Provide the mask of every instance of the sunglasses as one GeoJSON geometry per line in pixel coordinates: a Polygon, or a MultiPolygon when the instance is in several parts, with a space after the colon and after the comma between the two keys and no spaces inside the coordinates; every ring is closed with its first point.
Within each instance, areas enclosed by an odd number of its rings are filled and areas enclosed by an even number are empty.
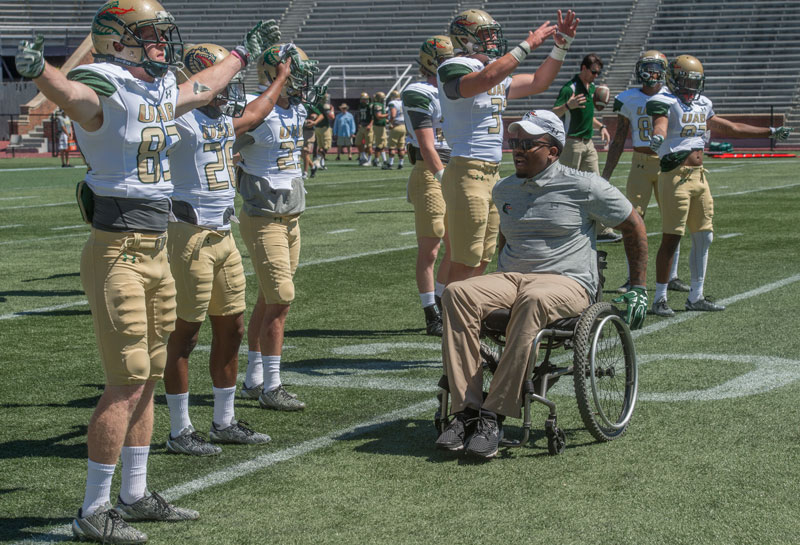
{"type": "Polygon", "coordinates": [[[596,70],[590,70],[591,73],[596,76],[600,74],[601,72],[600,70],[594,71],[596,70]]]}
{"type": "Polygon", "coordinates": [[[526,152],[540,147],[553,145],[550,142],[528,139],[511,138],[508,140],[509,146],[513,149],[519,149],[526,152]]]}

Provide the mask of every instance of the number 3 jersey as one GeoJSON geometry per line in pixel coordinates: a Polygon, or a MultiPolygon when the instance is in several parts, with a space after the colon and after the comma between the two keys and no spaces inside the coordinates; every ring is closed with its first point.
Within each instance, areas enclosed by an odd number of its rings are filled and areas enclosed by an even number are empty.
{"type": "Polygon", "coordinates": [[[452,156],[460,156],[490,162],[499,162],[502,157],[503,123],[502,114],[506,106],[506,97],[512,78],[507,76],[500,84],[489,90],[468,98],[448,98],[445,89],[447,83],[473,72],[480,72],[485,66],[480,60],[467,57],[455,57],[446,60],[439,66],[437,76],[443,120],[444,136],[452,148],[452,156]]]}
{"type": "Polygon", "coordinates": [[[85,180],[96,195],[108,197],[160,200],[169,198],[173,190],[169,159],[170,152],[180,139],[175,119],[178,91],[174,75],[170,72],[151,83],[133,77],[127,69],[108,63],[96,63],[82,66],[70,72],[67,78],[85,84],[97,93],[103,108],[103,125],[97,130],[89,133],[78,124],[74,124],[77,140],[89,166],[85,180]]]}
{"type": "MultiPolygon", "coordinates": [[[[652,120],[646,109],[646,104],[650,96],[642,92],[640,88],[631,88],[617,95],[614,101],[613,111],[626,118],[630,122],[632,137],[632,142],[634,147],[649,147],[650,139],[652,135],[652,120]]],[[[666,90],[662,87],[655,96],[665,94],[666,90]]]]}
{"type": "MultiPolygon", "coordinates": [[[[254,140],[249,145],[245,145],[240,151],[242,159],[240,166],[244,172],[267,180],[272,190],[287,190],[292,188],[292,179],[302,177],[300,155],[303,143],[302,128],[308,113],[302,103],[285,109],[276,105],[262,123],[247,133],[254,140]]],[[[252,101],[256,97],[247,97],[252,101]]]]}
{"type": "Polygon", "coordinates": [[[170,156],[174,188],[173,195],[173,213],[179,220],[213,229],[226,230],[230,228],[230,218],[233,214],[235,193],[234,185],[233,150],[235,135],[232,120],[229,116],[210,117],[208,109],[194,109],[175,120],[182,139],[170,156]]]}
{"type": "Polygon", "coordinates": [[[712,103],[707,97],[701,95],[689,105],[684,104],[680,99],[669,93],[654,95],[647,102],[646,108],[648,115],[667,115],[669,120],[667,134],[658,151],[659,158],[663,158],[667,155],[679,152],[688,152],[694,150],[702,150],[706,144],[707,123],[714,115],[712,103]]]}

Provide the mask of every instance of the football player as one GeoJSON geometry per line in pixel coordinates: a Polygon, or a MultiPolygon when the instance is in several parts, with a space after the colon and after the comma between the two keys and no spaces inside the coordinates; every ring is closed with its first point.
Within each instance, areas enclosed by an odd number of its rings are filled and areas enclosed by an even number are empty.
{"type": "Polygon", "coordinates": [[[335,120],[335,115],[328,96],[321,97],[321,99],[318,104],[305,104],[309,114],[308,121],[308,125],[313,127],[317,147],[316,156],[313,163],[311,171],[311,177],[314,177],[317,169],[327,170],[326,163],[326,155],[332,144],[332,126],[331,122],[335,120]]]}
{"type": "Polygon", "coordinates": [[[33,80],[40,91],[73,119],[76,136],[90,167],[78,190],[81,208],[93,228],[81,255],[81,280],[88,299],[106,383],[88,427],[88,471],[84,501],[71,527],[76,539],[120,543],[144,543],[148,537],[125,521],[197,519],[198,512],[173,506],[156,493],[147,492],[146,472],[153,422],[153,390],[163,374],[166,361],[165,337],[175,326],[175,288],[165,249],[172,180],[168,155],[180,138],[174,119],[211,101],[265,44],[276,37],[278,25],[259,23],[226,59],[178,86],[170,68],[180,61],[183,46],[175,20],[156,0],[115,0],[102,5],[93,17],[91,35],[97,62],[71,70],[66,76],[43,59],[43,38],[21,42],[16,57],[17,73],[33,80]],[[121,487],[117,506],[110,507],[110,487],[118,458],[122,458],[121,487]]]}
{"type": "MultiPolygon", "coordinates": [[[[167,244],[170,266],[176,284],[177,320],[167,345],[167,361],[164,380],[172,430],[166,443],[167,451],[200,456],[219,454],[221,448],[206,441],[194,430],[189,415],[188,359],[196,343],[205,315],[209,315],[212,328],[212,346],[209,365],[212,380],[213,416],[209,437],[215,443],[258,444],[270,441],[269,435],[252,431],[245,422],[235,420],[234,409],[239,347],[244,333],[245,279],[242,261],[231,232],[231,219],[234,215],[235,180],[232,159],[236,128],[241,132],[263,120],[275,104],[289,73],[288,61],[278,66],[278,76],[271,87],[245,109],[246,100],[241,75],[234,78],[223,93],[209,103],[178,118],[176,122],[181,139],[170,156],[173,179],[172,213],[176,220],[169,223],[167,244]]],[[[229,52],[218,45],[207,43],[193,46],[184,55],[184,68],[177,77],[180,82],[227,57],[229,52]]]]}
{"type": "Polygon", "coordinates": [[[741,123],[735,123],[714,114],[711,100],[703,95],[705,78],[703,67],[698,59],[689,55],[680,55],[669,63],[666,76],[669,93],[655,95],[647,100],[646,110],[653,120],[653,131],[649,146],[658,153],[661,171],[658,176],[659,195],[662,219],[662,239],[656,260],[657,276],[656,291],[652,312],[658,316],[673,317],[674,311],[666,304],[669,275],[676,249],[686,229],[690,230],[692,243],[689,260],[691,279],[690,291],[684,308],[689,311],[721,311],[726,308],[703,296],[709,248],[713,238],[713,202],[703,166],[703,151],[708,130],[724,137],[769,137],[778,140],[786,140],[792,129],[785,127],[757,127],[741,123]]]}
{"type": "Polygon", "coordinates": [[[387,135],[386,128],[388,121],[388,113],[385,101],[386,97],[385,93],[379,91],[374,94],[371,106],[371,114],[373,122],[373,132],[372,147],[374,151],[372,165],[376,168],[379,164],[379,159],[386,166],[387,160],[385,149],[387,146],[387,135]]]}
{"type": "Polygon", "coordinates": [[[241,393],[242,397],[257,399],[262,408],[289,411],[303,410],[306,405],[293,394],[288,393],[280,380],[280,370],[285,322],[295,295],[293,276],[297,268],[301,243],[299,217],[305,209],[305,191],[299,163],[302,140],[302,128],[308,113],[303,103],[315,103],[326,93],[313,85],[317,67],[301,49],[291,44],[270,46],[259,60],[258,69],[262,88],[277,80],[279,66],[287,54],[292,56],[290,75],[273,109],[262,122],[237,139],[236,147],[240,149],[241,157],[238,189],[243,199],[240,223],[241,234],[249,252],[258,281],[259,293],[248,327],[248,369],[241,393]]]}
{"type": "Polygon", "coordinates": [[[360,96],[358,118],[358,129],[356,135],[356,142],[359,152],[359,164],[362,166],[369,166],[372,153],[373,125],[370,94],[362,92],[360,96]]]}
{"type": "Polygon", "coordinates": [[[419,54],[420,73],[426,79],[409,84],[402,93],[402,102],[409,143],[409,160],[414,166],[407,185],[407,197],[415,211],[415,224],[418,246],[416,265],[416,282],[426,321],[426,331],[427,335],[442,336],[442,319],[436,298],[440,298],[446,284],[450,262],[445,224],[445,206],[440,183],[441,177],[450,155],[450,149],[443,135],[441,110],[436,79],[436,71],[441,62],[453,56],[453,48],[449,37],[436,35],[423,42],[419,54]],[[437,272],[435,284],[433,271],[442,238],[445,238],[445,254],[437,272]]]}
{"type": "Polygon", "coordinates": [[[456,56],[446,60],[438,67],[437,76],[445,136],[452,149],[452,156],[442,176],[442,191],[448,209],[447,230],[450,236],[451,256],[448,283],[482,274],[495,251],[499,219],[491,198],[491,190],[499,179],[499,168],[502,155],[503,125],[502,115],[508,99],[521,98],[545,91],[556,77],[580,21],[570,9],[564,18],[558,11],[558,25],[545,23],[507,53],[501,27],[486,11],[471,9],[460,13],[450,22],[449,33],[456,56]],[[556,43],[549,56],[533,74],[510,75],[532,50],[537,48],[552,35],[556,43]]]}
{"type": "Polygon", "coordinates": [[[388,165],[384,165],[384,169],[390,169],[394,164],[395,155],[399,155],[399,162],[397,168],[402,169],[405,157],[406,131],[403,108],[400,91],[394,90],[389,95],[388,109],[389,107],[389,116],[388,120],[390,129],[388,141],[389,155],[389,161],[388,165]]]}
{"type": "MultiPolygon", "coordinates": [[[[631,88],[621,93],[615,98],[613,111],[618,113],[617,125],[614,137],[610,145],[602,176],[606,181],[610,179],[622,153],[627,136],[631,132],[633,144],[633,155],[626,188],[626,195],[640,215],[644,218],[652,194],[659,203],[658,186],[659,158],[649,147],[652,130],[651,119],[646,110],[646,101],[657,93],[666,93],[665,80],[667,65],[667,57],[657,50],[648,50],[641,54],[635,66],[635,75],[640,87],[631,88]]],[[[689,292],[689,286],[677,277],[678,260],[680,247],[677,247],[668,284],[669,290],[689,292]]],[[[629,279],[616,291],[623,293],[629,291],[630,283],[629,279]]]]}

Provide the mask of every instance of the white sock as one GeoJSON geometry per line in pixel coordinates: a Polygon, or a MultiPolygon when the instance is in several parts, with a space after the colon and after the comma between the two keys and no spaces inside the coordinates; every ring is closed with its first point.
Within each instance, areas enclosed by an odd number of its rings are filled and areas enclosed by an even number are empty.
{"type": "Polygon", "coordinates": [[[213,422],[219,430],[229,427],[234,419],[234,400],[236,389],[235,385],[234,387],[222,388],[212,387],[214,399],[213,418],[213,422]]]}
{"type": "Polygon", "coordinates": [[[82,518],[92,514],[100,507],[110,501],[110,489],[116,465],[111,465],[96,463],[89,459],[84,501],[81,510],[82,518]]]}
{"type": "Polygon", "coordinates": [[[321,156],[320,159],[320,166],[323,167],[325,166],[325,162],[326,160],[325,156],[321,156]]]}
{"type": "Polygon", "coordinates": [[[660,283],[656,282],[656,292],[654,298],[654,303],[663,299],[667,300],[667,289],[668,283],[660,283]]]}
{"type": "Polygon", "coordinates": [[[437,297],[441,298],[443,292],[446,287],[446,285],[437,281],[435,283],[435,290],[434,292],[437,297]]]}
{"type": "Polygon", "coordinates": [[[399,160],[399,164],[402,166],[404,163],[404,158],[400,158],[399,160]]]}
{"type": "Polygon", "coordinates": [[[364,152],[360,152],[359,155],[359,159],[363,161],[364,160],[366,159],[366,154],[364,152]]]}
{"type": "Polygon", "coordinates": [[[704,281],[707,268],[707,263],[710,244],[713,242],[713,232],[709,231],[700,231],[691,234],[692,243],[689,260],[691,277],[691,287],[688,299],[693,303],[703,298],[704,281]]]}
{"type": "Polygon", "coordinates": [[[122,463],[120,497],[123,502],[127,504],[132,504],[145,496],[146,491],[147,463],[150,446],[122,446],[121,457],[122,463]]]}
{"type": "Polygon", "coordinates": [[[256,351],[248,351],[248,363],[245,381],[245,386],[252,388],[252,387],[257,386],[263,377],[262,356],[260,352],[256,351]]]}
{"type": "Polygon", "coordinates": [[[392,154],[389,159],[389,165],[392,166],[393,166],[394,162],[394,157],[392,154]]]}
{"type": "Polygon", "coordinates": [[[263,375],[263,391],[268,392],[276,389],[281,385],[280,374],[281,355],[277,356],[263,356],[264,360],[263,375]]]}
{"type": "Polygon", "coordinates": [[[189,392],[178,394],[166,394],[166,398],[168,406],[170,418],[170,427],[171,437],[175,438],[187,427],[191,425],[188,409],[189,392]]]}
{"type": "Polygon", "coordinates": [[[426,308],[430,306],[435,304],[435,292],[427,292],[423,293],[419,293],[419,295],[423,308],[426,308]]]}
{"type": "Polygon", "coordinates": [[[381,161],[382,160],[385,164],[386,160],[386,153],[387,152],[383,151],[380,154],[381,161]]]}
{"type": "Polygon", "coordinates": [[[680,252],[680,244],[676,248],[673,258],[673,261],[670,273],[670,280],[674,279],[678,277],[678,264],[680,252]]]}

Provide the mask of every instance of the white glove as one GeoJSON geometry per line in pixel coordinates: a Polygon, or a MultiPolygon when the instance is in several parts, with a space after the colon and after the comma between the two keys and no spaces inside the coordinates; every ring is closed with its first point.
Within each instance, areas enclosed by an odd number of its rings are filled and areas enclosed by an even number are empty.
{"type": "Polygon", "coordinates": [[[781,126],[776,128],[774,127],[770,127],[770,137],[778,141],[783,141],[787,140],[791,133],[793,129],[790,127],[781,126]]]}
{"type": "Polygon", "coordinates": [[[650,142],[649,146],[654,152],[658,152],[659,149],[664,140],[664,137],[660,135],[653,135],[650,140],[650,142]]]}

